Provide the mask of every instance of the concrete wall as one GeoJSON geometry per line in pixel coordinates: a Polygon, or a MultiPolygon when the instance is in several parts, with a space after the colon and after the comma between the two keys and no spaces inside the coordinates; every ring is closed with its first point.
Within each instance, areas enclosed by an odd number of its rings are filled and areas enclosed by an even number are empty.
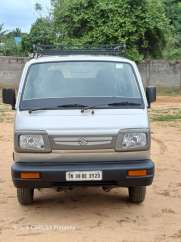
{"type": "MultiPolygon", "coordinates": [[[[153,85],[161,87],[177,88],[181,88],[181,60],[179,61],[154,60],[150,60],[152,61],[146,61],[141,64],[139,64],[139,69],[141,73],[145,86],[149,85],[153,85]]],[[[27,58],[5,57],[0,57],[0,86],[18,86],[22,70],[24,66],[24,65],[28,59],[27,58]]]]}
{"type": "Polygon", "coordinates": [[[18,85],[21,75],[22,70],[27,60],[27,58],[23,58],[17,57],[19,58],[13,57],[4,57],[0,56],[0,86],[13,86],[18,86],[18,85]]]}
{"type": "Polygon", "coordinates": [[[177,88],[181,88],[181,60],[177,61],[159,60],[152,60],[148,61],[143,62],[145,63],[139,64],[139,69],[141,73],[145,86],[152,85],[154,85],[158,87],[177,88]]]}

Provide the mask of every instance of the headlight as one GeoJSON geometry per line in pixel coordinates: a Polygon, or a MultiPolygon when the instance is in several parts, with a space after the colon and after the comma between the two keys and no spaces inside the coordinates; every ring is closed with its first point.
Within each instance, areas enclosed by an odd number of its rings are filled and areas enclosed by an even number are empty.
{"type": "Polygon", "coordinates": [[[21,149],[28,149],[35,150],[33,149],[40,150],[44,150],[44,141],[42,136],[40,135],[20,135],[19,140],[19,145],[21,149]]]}
{"type": "Polygon", "coordinates": [[[15,149],[19,152],[50,152],[51,150],[49,141],[48,136],[48,135],[44,133],[40,134],[22,133],[24,134],[16,134],[15,143],[15,149]]]}
{"type": "Polygon", "coordinates": [[[116,145],[116,150],[120,151],[135,150],[146,150],[148,149],[150,144],[149,133],[148,131],[142,132],[141,131],[129,130],[130,131],[125,132],[127,131],[120,132],[117,138],[116,145]]]}

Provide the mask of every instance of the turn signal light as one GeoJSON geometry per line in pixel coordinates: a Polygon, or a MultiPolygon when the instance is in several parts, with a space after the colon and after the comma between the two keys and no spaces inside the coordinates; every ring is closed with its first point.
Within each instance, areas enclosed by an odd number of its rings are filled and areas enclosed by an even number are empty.
{"type": "Polygon", "coordinates": [[[20,174],[20,178],[23,179],[39,179],[40,177],[40,173],[38,172],[21,172],[20,174]]]}
{"type": "Polygon", "coordinates": [[[147,170],[129,170],[128,172],[128,176],[146,176],[147,174],[147,170]]]}

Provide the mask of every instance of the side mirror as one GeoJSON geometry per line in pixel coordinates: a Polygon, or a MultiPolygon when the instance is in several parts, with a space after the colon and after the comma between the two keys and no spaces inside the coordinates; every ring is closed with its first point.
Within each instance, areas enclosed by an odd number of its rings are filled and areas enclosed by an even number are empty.
{"type": "Polygon", "coordinates": [[[5,104],[9,104],[11,105],[13,110],[15,110],[16,99],[15,90],[13,89],[2,89],[2,102],[5,104]]]}
{"type": "Polygon", "coordinates": [[[156,87],[150,86],[146,88],[146,95],[148,103],[148,108],[150,108],[151,104],[151,103],[156,101],[156,87]]]}

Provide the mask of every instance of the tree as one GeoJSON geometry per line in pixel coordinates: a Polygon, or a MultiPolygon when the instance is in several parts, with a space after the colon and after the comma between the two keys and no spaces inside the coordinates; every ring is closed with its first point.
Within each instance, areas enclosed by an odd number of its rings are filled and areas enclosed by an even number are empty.
{"type": "Polygon", "coordinates": [[[21,34],[21,29],[20,28],[16,28],[13,32],[15,37],[20,36],[21,36],[22,32],[21,34]]]}
{"type": "Polygon", "coordinates": [[[17,37],[20,37],[24,34],[22,33],[20,28],[15,28],[15,29],[9,32],[7,32],[5,36],[6,36],[6,39],[11,38],[15,39],[13,38],[17,37]]]}
{"type": "Polygon", "coordinates": [[[24,36],[22,44],[24,51],[29,50],[27,51],[32,51],[33,45],[41,44],[44,45],[49,45],[53,44],[55,38],[55,34],[53,28],[52,21],[47,18],[38,18],[34,24],[32,26],[29,35],[24,36]]]}
{"type": "Polygon", "coordinates": [[[176,45],[180,47],[181,47],[181,1],[179,0],[165,0],[166,13],[169,19],[172,26],[174,27],[176,36],[176,45]]]}
{"type": "Polygon", "coordinates": [[[41,4],[37,2],[36,4],[35,2],[35,10],[38,11],[42,11],[42,5],[41,4]]]}
{"type": "Polygon", "coordinates": [[[34,6],[35,12],[36,12],[38,17],[41,18],[42,18],[42,12],[43,8],[41,4],[37,2],[36,2],[34,6]]]}
{"type": "Polygon", "coordinates": [[[163,0],[164,4],[165,4],[166,14],[170,22],[170,27],[171,25],[172,30],[171,34],[167,36],[167,45],[164,52],[164,57],[171,59],[180,59],[181,57],[181,4],[180,0],[163,0]]]}
{"type": "Polygon", "coordinates": [[[56,31],[59,35],[57,41],[65,44],[72,45],[76,44],[83,45],[91,45],[95,46],[101,44],[125,43],[127,45],[129,58],[130,57],[138,60],[148,56],[155,57],[159,57],[161,54],[166,42],[165,34],[169,29],[169,23],[166,17],[163,3],[161,1],[153,0],[111,0],[54,0],[53,3],[54,12],[53,10],[54,23],[56,31]]]}
{"type": "Polygon", "coordinates": [[[0,41],[2,37],[3,38],[7,31],[5,30],[4,29],[4,25],[2,24],[0,24],[0,41]]]}

